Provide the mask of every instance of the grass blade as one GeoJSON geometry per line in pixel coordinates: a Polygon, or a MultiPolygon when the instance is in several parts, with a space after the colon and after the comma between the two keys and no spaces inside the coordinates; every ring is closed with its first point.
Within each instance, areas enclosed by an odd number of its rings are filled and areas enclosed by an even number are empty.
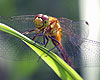
{"type": "Polygon", "coordinates": [[[19,38],[24,42],[31,48],[40,56],[41,56],[42,59],[52,68],[59,77],[63,80],[82,80],[82,78],[78,75],[76,71],[69,66],[69,65],[65,63],[62,59],[52,52],[51,51],[47,57],[46,56],[48,53],[48,49],[47,49],[44,47],[34,42],[34,41],[23,35],[19,32],[4,24],[0,23],[0,30],[15,36],[19,38]]]}

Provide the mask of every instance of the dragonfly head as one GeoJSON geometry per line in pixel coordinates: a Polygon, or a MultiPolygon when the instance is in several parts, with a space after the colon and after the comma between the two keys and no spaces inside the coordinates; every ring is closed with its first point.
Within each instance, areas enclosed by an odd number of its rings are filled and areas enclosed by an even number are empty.
{"type": "Polygon", "coordinates": [[[35,23],[33,24],[37,27],[35,28],[42,29],[48,26],[49,24],[49,17],[46,15],[41,14],[37,14],[34,18],[33,22],[35,23]]]}

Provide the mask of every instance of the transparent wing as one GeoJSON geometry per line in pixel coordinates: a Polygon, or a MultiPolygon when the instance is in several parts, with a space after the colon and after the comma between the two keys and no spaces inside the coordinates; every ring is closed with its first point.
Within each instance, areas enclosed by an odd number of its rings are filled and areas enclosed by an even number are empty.
{"type": "Polygon", "coordinates": [[[85,63],[85,66],[89,66],[100,67],[100,42],[87,39],[85,39],[81,46],[81,50],[82,54],[81,55],[82,59],[82,63],[80,64],[84,65],[85,63]]]}
{"type": "Polygon", "coordinates": [[[81,21],[73,22],[72,20],[65,18],[58,18],[59,21],[61,25],[62,31],[62,33],[63,31],[65,35],[66,34],[68,39],[74,44],[72,45],[76,45],[76,46],[81,44],[82,43],[82,39],[85,38],[87,38],[89,33],[89,27],[88,22],[80,20],[81,21]]]}
{"type": "MultiPolygon", "coordinates": [[[[11,60],[30,60],[34,59],[34,52],[24,43],[19,39],[9,34],[5,33],[1,31],[0,32],[0,56],[11,60]]],[[[33,22],[33,19],[34,15],[24,15],[20,16],[6,17],[0,16],[0,23],[4,23],[4,24],[8,25],[18,31],[22,33],[28,30],[32,30],[33,28],[35,29],[33,22]]],[[[34,33],[31,34],[27,36],[29,36],[33,37],[34,33]]]]}
{"type": "Polygon", "coordinates": [[[35,28],[34,25],[33,21],[34,15],[23,15],[19,16],[12,16],[10,17],[0,16],[0,23],[3,23],[10,26],[15,29],[19,31],[22,31],[32,29],[32,27],[35,28]]]}
{"type": "Polygon", "coordinates": [[[76,68],[79,67],[94,66],[100,66],[100,47],[99,49],[100,45],[100,42],[95,41],[87,39],[89,32],[89,26],[88,22],[84,21],[80,20],[82,21],[73,22],[73,21],[66,18],[58,18],[59,21],[62,29],[63,34],[62,39],[62,43],[67,52],[73,63],[76,68]],[[92,55],[94,55],[94,57],[91,57],[89,56],[92,55]],[[95,58],[96,56],[97,60],[95,62],[95,58]],[[88,52],[91,54],[90,55],[89,54],[88,56],[88,52]],[[94,48],[97,47],[99,48],[94,48]],[[89,59],[89,64],[88,62],[89,59]]]}
{"type": "Polygon", "coordinates": [[[4,33],[0,31],[0,57],[5,58],[9,60],[13,60],[17,61],[22,60],[33,60],[34,58],[34,52],[24,43],[19,39],[9,34],[5,33],[4,33]]]}

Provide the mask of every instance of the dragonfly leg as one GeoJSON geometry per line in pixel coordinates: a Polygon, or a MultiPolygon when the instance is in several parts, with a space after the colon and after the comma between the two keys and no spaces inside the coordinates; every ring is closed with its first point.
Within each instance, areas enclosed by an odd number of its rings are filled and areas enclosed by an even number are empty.
{"type": "Polygon", "coordinates": [[[46,47],[49,41],[48,37],[46,35],[45,37],[47,41],[48,42],[46,42],[44,47],[46,47]]]}
{"type": "Polygon", "coordinates": [[[23,33],[21,34],[31,34],[29,33],[39,30],[37,29],[32,29],[34,30],[30,30],[23,33]]]}
{"type": "MultiPolygon", "coordinates": [[[[40,44],[45,45],[44,47],[46,47],[48,43],[49,40],[48,37],[42,34],[43,35],[36,35],[32,38],[36,39],[34,38],[38,36],[43,36],[43,43],[42,43],[38,41],[34,41],[40,44]],[[47,39],[47,42],[45,42],[45,39],[47,39]]],[[[41,57],[40,55],[37,61],[38,63],[40,61],[41,57]]]]}
{"type": "Polygon", "coordinates": [[[46,47],[48,43],[49,40],[47,36],[45,36],[45,32],[41,32],[43,33],[40,35],[39,35],[41,31],[39,31],[33,38],[34,41],[35,39],[37,36],[43,36],[43,43],[39,42],[40,41],[35,41],[36,42],[40,44],[44,45],[44,47],[46,47]],[[47,42],[45,40],[46,38],[47,42]]]}
{"type": "Polygon", "coordinates": [[[35,42],[41,44],[41,45],[45,45],[46,44],[45,39],[45,35],[34,35],[33,39],[34,37],[43,36],[43,42],[35,41],[34,39],[35,42]]]}
{"type": "Polygon", "coordinates": [[[56,48],[60,43],[55,39],[53,37],[49,36],[47,36],[51,39],[53,40],[51,41],[54,41],[58,43],[58,44],[48,51],[47,57],[49,53],[49,52],[56,48]]]}

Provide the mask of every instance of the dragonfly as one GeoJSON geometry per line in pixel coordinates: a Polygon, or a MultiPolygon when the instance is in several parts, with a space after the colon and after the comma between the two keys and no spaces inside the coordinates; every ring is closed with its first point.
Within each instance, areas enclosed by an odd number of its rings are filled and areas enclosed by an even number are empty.
{"type": "MultiPolygon", "coordinates": [[[[84,62],[86,62],[87,58],[85,55],[85,57],[81,56],[81,51],[85,51],[87,50],[92,52],[93,48],[89,48],[87,47],[87,43],[88,43],[95,46],[100,46],[100,44],[99,42],[87,39],[89,32],[89,26],[88,22],[83,20],[77,21],[75,22],[69,19],[61,17],[62,18],[57,18],[49,16],[42,14],[39,14],[35,15],[26,15],[16,16],[8,17],[0,16],[0,22],[4,23],[11,26],[15,29],[21,32],[23,33],[21,34],[27,35],[32,37],[32,41],[33,40],[37,43],[44,45],[45,47],[49,44],[48,43],[50,39],[54,46],[49,51],[51,51],[56,48],[60,54],[60,55],[64,61],[70,65],[72,68],[74,63],[75,66],[76,64],[75,68],[78,64],[78,68],[81,64],[80,56],[84,58],[84,62]],[[42,37],[43,39],[43,41],[41,42],[36,39],[38,37],[42,37]],[[82,45],[82,49],[81,47],[82,45]],[[32,29],[33,28],[35,29],[32,29]]],[[[1,37],[0,38],[0,45],[2,45],[2,48],[0,49],[1,53],[1,57],[8,58],[8,56],[15,56],[13,48],[10,49],[10,47],[15,46],[16,48],[16,46],[20,48],[21,47],[24,52],[18,52],[18,54],[22,56],[25,55],[26,51],[25,50],[27,46],[26,47],[24,46],[25,44],[20,42],[23,45],[19,46],[18,44],[19,42],[17,41],[21,41],[16,39],[16,41],[13,39],[16,38],[3,32],[0,32],[1,37]],[[9,49],[6,49],[5,45],[2,44],[8,44],[8,41],[10,41],[14,43],[15,44],[10,44],[9,48],[8,46],[7,48],[9,49]],[[11,49],[11,53],[10,51],[11,49]]],[[[97,62],[96,61],[97,66],[100,65],[99,59],[97,62]]],[[[100,56],[99,54],[95,56],[99,58],[100,56]]],[[[31,55],[30,52],[28,52],[28,54],[26,55],[31,55]]],[[[95,50],[96,52],[96,53],[100,51],[95,50]]],[[[88,64],[85,64],[85,66],[88,66],[88,64]]],[[[20,51],[19,48],[17,51],[20,51]]],[[[31,51],[30,48],[28,51],[31,51]]],[[[26,56],[26,57],[30,57],[31,56],[26,56]]],[[[95,65],[95,62],[92,64],[95,65]]],[[[48,54],[47,55],[50,53],[48,51],[48,54]]],[[[14,51],[16,52],[16,50],[14,51]]],[[[91,61],[90,62],[91,64],[91,61]]]]}

